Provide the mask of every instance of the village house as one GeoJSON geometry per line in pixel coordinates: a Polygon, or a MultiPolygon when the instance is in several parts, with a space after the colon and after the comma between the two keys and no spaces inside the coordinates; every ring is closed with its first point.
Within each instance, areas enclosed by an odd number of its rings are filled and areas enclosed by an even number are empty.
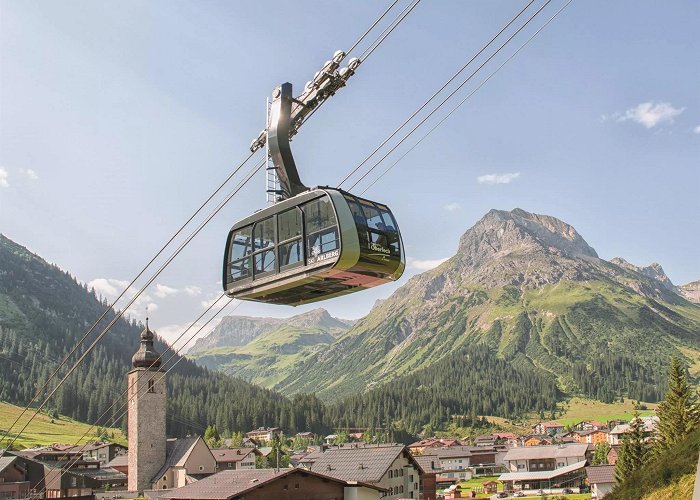
{"type": "Polygon", "coordinates": [[[24,450],[17,452],[5,452],[17,456],[17,463],[26,471],[25,478],[30,484],[30,489],[37,491],[45,491],[46,498],[53,498],[69,496],[92,496],[96,490],[108,488],[113,489],[123,489],[126,485],[127,476],[113,468],[101,466],[99,460],[85,460],[81,451],[70,451],[71,447],[66,447],[67,451],[60,451],[49,447],[44,448],[24,450]]]}
{"type": "Polygon", "coordinates": [[[436,483],[438,475],[444,473],[439,461],[439,458],[433,455],[416,455],[414,458],[422,470],[421,482],[419,486],[419,498],[426,500],[436,500],[437,483],[436,483]]]}
{"type": "Polygon", "coordinates": [[[225,470],[255,469],[255,459],[259,452],[254,448],[225,448],[221,449],[211,449],[211,452],[215,459],[217,472],[225,470]]]}
{"type": "Polygon", "coordinates": [[[550,445],[554,442],[552,436],[546,435],[530,435],[523,437],[523,446],[528,447],[550,445]]]}
{"type": "Polygon", "coordinates": [[[585,473],[584,469],[593,452],[593,447],[586,444],[562,444],[549,446],[510,448],[503,459],[508,472],[499,477],[506,490],[533,490],[570,487],[581,487],[585,478],[585,473]]]}
{"type": "Polygon", "coordinates": [[[572,433],[575,440],[580,443],[593,444],[606,443],[608,439],[608,432],[604,430],[597,430],[592,429],[588,430],[580,431],[575,431],[572,433]]]}
{"type": "Polygon", "coordinates": [[[615,465],[617,461],[621,445],[611,445],[611,447],[607,455],[607,463],[610,465],[615,465]]]}
{"type": "Polygon", "coordinates": [[[423,453],[426,448],[447,447],[468,445],[468,442],[454,438],[434,438],[428,438],[408,445],[408,449],[412,454],[417,455],[423,453]]]}
{"type": "Polygon", "coordinates": [[[179,488],[213,474],[217,472],[217,462],[206,443],[200,436],[195,437],[168,439],[166,445],[166,460],[159,471],[152,477],[152,490],[179,488]]]}
{"type": "Polygon", "coordinates": [[[267,500],[271,499],[318,500],[370,500],[379,499],[385,490],[378,486],[350,480],[345,480],[301,468],[281,469],[226,470],[205,479],[181,488],[163,493],[158,497],[167,500],[267,500]]]}
{"type": "Polygon", "coordinates": [[[549,435],[551,436],[561,432],[565,429],[564,425],[554,421],[548,422],[541,422],[537,424],[532,427],[533,434],[540,435],[549,435]]]}
{"type": "Polygon", "coordinates": [[[410,498],[419,498],[422,469],[404,445],[374,445],[352,444],[343,446],[334,447],[327,450],[311,453],[301,460],[300,467],[345,481],[354,481],[374,485],[385,490],[383,498],[388,500],[410,498]]]}
{"type": "Polygon", "coordinates": [[[246,436],[250,439],[262,443],[267,442],[271,442],[274,436],[281,433],[281,429],[277,427],[261,427],[246,433],[246,436]]]}
{"type": "Polygon", "coordinates": [[[602,499],[611,492],[616,482],[615,475],[615,467],[612,465],[598,465],[586,467],[586,471],[588,482],[590,486],[592,495],[592,500],[598,500],[602,499]]]}
{"type": "MultiPolygon", "coordinates": [[[[630,423],[616,425],[608,434],[607,442],[612,445],[617,445],[622,443],[623,435],[631,431],[631,420],[630,423]]],[[[652,415],[653,416],[640,417],[644,425],[644,440],[647,441],[651,440],[656,431],[656,427],[659,420],[658,416],[652,415]]]]}
{"type": "Polygon", "coordinates": [[[578,431],[583,431],[598,430],[607,429],[607,425],[603,423],[597,421],[589,420],[585,420],[573,425],[572,429],[578,431]]]}
{"type": "Polygon", "coordinates": [[[457,447],[431,448],[422,455],[425,457],[435,457],[439,462],[441,470],[440,475],[449,478],[454,478],[467,480],[471,478],[475,467],[489,467],[493,468],[505,455],[505,451],[494,447],[489,448],[472,446],[473,447],[462,446],[457,447]]]}
{"type": "Polygon", "coordinates": [[[0,456],[0,499],[12,499],[29,498],[30,482],[27,480],[26,469],[18,457],[12,455],[0,456]]]}
{"type": "Polygon", "coordinates": [[[117,456],[126,456],[128,452],[126,447],[116,443],[104,442],[96,442],[86,445],[76,446],[71,449],[77,451],[82,451],[83,456],[86,460],[91,459],[97,460],[103,466],[105,466],[117,456]]]}

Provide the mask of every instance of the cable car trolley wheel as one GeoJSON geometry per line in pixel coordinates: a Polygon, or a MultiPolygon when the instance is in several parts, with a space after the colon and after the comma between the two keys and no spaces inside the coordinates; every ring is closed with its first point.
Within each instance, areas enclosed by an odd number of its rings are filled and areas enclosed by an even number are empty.
{"type": "Polygon", "coordinates": [[[382,204],[359,198],[336,188],[323,187],[312,189],[268,207],[236,223],[229,232],[225,249],[223,283],[228,297],[276,304],[301,305],[347,294],[397,280],[402,274],[405,267],[404,251],[399,229],[389,208],[382,204]]]}

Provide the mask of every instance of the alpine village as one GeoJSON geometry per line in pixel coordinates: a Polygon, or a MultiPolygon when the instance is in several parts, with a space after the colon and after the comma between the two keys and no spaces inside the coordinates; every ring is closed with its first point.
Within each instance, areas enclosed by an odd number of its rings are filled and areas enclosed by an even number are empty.
{"type": "MultiPolygon", "coordinates": [[[[662,182],[609,168],[580,206],[577,193],[590,189],[578,161],[595,163],[605,147],[634,164],[635,148],[662,141],[677,141],[655,157],[656,165],[683,161],[700,131],[684,119],[698,110],[654,101],[585,123],[620,135],[609,144],[593,135],[584,149],[562,152],[552,139],[526,134],[482,149],[474,143],[492,140],[455,119],[440,132],[452,136],[450,148],[437,133],[421,143],[443,121],[411,122],[429,102],[445,121],[457,108],[422,96],[455,65],[433,51],[435,67],[398,86],[379,67],[418,39],[426,48],[461,42],[460,57],[469,56],[515,5],[489,2],[301,2],[143,2],[0,0],[0,181],[0,500],[275,500],[465,499],[528,498],[547,500],[700,500],[700,183],[698,161],[682,188],[696,196],[661,194],[623,228],[613,221],[641,196],[634,189],[666,189],[662,182]],[[208,174],[179,179],[177,155],[189,148],[213,164],[239,147],[219,143],[224,114],[247,144],[268,80],[275,86],[267,101],[267,123],[225,185],[245,166],[256,166],[215,210],[208,204],[223,194],[221,186],[169,241],[169,237],[214,182],[208,174]],[[77,184],[99,182],[106,195],[44,205],[42,217],[26,208],[50,199],[48,183],[61,190],[60,168],[77,184]],[[404,147],[395,133],[360,164],[362,155],[406,117],[415,154],[374,172],[382,147],[404,147]],[[76,119],[44,133],[43,117],[93,99],[110,101],[82,113],[103,113],[92,128],[76,119]],[[167,161],[150,130],[184,125],[156,113],[161,99],[187,123],[187,139],[172,137],[167,161]],[[514,152],[520,171],[482,170],[523,139],[535,151],[558,151],[551,171],[544,154],[514,152]],[[356,155],[355,185],[306,187],[300,177],[331,183],[344,174],[348,162],[330,163],[322,155],[356,155]],[[234,86],[239,95],[226,101],[198,88],[202,109],[196,109],[180,87],[206,85],[234,86]],[[335,52],[306,85],[279,83],[311,73],[319,53],[364,33],[349,50],[335,52]],[[24,97],[48,84],[55,75],[56,108],[34,109],[24,97]],[[28,137],[65,167],[26,169],[35,154],[21,144],[28,137]],[[122,231],[108,213],[112,197],[136,208],[122,231]],[[145,137],[108,141],[102,136],[122,120],[145,137]],[[181,252],[231,199],[212,236],[181,252]],[[133,171],[121,158],[120,145],[148,150],[133,171]],[[75,93],[62,78],[92,78],[100,80],[94,91],[75,93]],[[93,154],[92,168],[73,172],[67,158],[93,154]],[[128,78],[109,82],[110,71],[142,80],[127,97],[128,78]],[[545,187],[536,175],[564,181],[567,192],[545,187]],[[341,26],[325,21],[355,8],[360,12],[341,26]],[[247,70],[229,74],[220,68],[238,57],[247,70]],[[156,85],[163,93],[139,98],[138,85],[156,85]],[[16,122],[15,101],[31,119],[31,127],[16,122]],[[151,163],[162,166],[157,183],[149,185],[151,163]],[[263,38],[255,62],[242,55],[263,38]],[[450,8],[482,18],[448,18],[450,8]],[[397,105],[390,118],[367,113],[397,105]],[[620,174],[633,189],[611,189],[620,174]],[[644,219],[659,232],[642,239],[644,219]],[[633,134],[647,134],[632,146],[619,145],[633,134]],[[19,82],[42,66],[47,76],[19,82]],[[666,256],[664,264],[643,262],[650,255],[666,256]],[[123,174],[144,188],[118,184],[123,174]],[[393,103],[387,91],[412,98],[393,103]],[[250,197],[240,189],[251,179],[250,197]]],[[[587,54],[574,27],[591,20],[585,2],[533,0],[480,51],[435,94],[445,98],[454,80],[470,84],[454,97],[467,99],[488,81],[461,117],[490,126],[484,103],[504,122],[522,119],[519,109],[502,109],[495,103],[519,86],[559,80],[567,87],[574,63],[547,52],[563,40],[587,54]],[[560,70],[544,75],[517,64],[550,64],[560,70]]],[[[638,46],[615,38],[606,24],[597,35],[609,42],[597,55],[608,58],[638,46]]],[[[558,91],[550,87],[534,109],[552,124],[558,91]]],[[[609,79],[591,84],[608,90],[623,83],[609,79]]],[[[664,60],[700,77],[692,64],[664,60]]],[[[679,8],[648,4],[645,13],[679,8]]]]}

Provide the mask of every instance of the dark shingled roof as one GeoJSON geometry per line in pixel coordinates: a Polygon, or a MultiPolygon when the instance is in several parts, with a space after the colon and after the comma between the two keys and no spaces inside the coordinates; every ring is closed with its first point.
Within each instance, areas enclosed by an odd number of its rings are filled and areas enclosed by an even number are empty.
{"type": "Polygon", "coordinates": [[[244,494],[249,490],[256,488],[275,479],[294,474],[306,474],[341,483],[346,486],[362,486],[371,488],[381,491],[385,490],[372,485],[342,481],[336,478],[299,468],[282,469],[225,470],[201,480],[183,487],[169,491],[160,497],[166,499],[219,500],[224,500],[244,494]]]}
{"type": "Polygon", "coordinates": [[[210,450],[215,459],[217,463],[235,462],[239,462],[241,461],[252,452],[256,452],[254,448],[222,448],[220,449],[212,449],[210,450]]]}
{"type": "Polygon", "coordinates": [[[598,465],[596,466],[592,466],[586,467],[586,471],[588,478],[590,484],[597,484],[614,483],[616,482],[615,475],[615,465],[598,465]]]}
{"type": "Polygon", "coordinates": [[[5,457],[0,457],[0,472],[4,471],[4,470],[17,460],[17,456],[3,456],[5,457]]]}
{"type": "Polygon", "coordinates": [[[189,452],[200,438],[198,437],[185,437],[187,438],[168,439],[166,445],[166,462],[158,472],[152,478],[151,482],[155,482],[159,478],[163,476],[170,468],[175,466],[186,457],[189,452]]]}
{"type": "Polygon", "coordinates": [[[368,483],[379,482],[393,463],[402,453],[422,472],[421,467],[403,445],[383,446],[348,446],[335,449],[330,449],[324,452],[315,452],[308,455],[300,462],[314,472],[328,475],[346,481],[358,481],[368,483]]]}
{"type": "Polygon", "coordinates": [[[119,455],[114,458],[107,464],[109,467],[128,466],[128,455],[119,455]]]}
{"type": "Polygon", "coordinates": [[[443,470],[439,458],[435,455],[414,455],[413,457],[420,466],[423,471],[427,474],[439,473],[443,470]]]}

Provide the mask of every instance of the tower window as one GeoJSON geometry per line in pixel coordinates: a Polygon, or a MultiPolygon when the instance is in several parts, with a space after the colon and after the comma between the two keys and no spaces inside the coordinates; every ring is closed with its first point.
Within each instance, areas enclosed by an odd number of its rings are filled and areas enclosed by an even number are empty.
{"type": "Polygon", "coordinates": [[[148,380],[148,390],[147,392],[151,393],[155,393],[154,380],[150,379],[152,380],[148,380]]]}

